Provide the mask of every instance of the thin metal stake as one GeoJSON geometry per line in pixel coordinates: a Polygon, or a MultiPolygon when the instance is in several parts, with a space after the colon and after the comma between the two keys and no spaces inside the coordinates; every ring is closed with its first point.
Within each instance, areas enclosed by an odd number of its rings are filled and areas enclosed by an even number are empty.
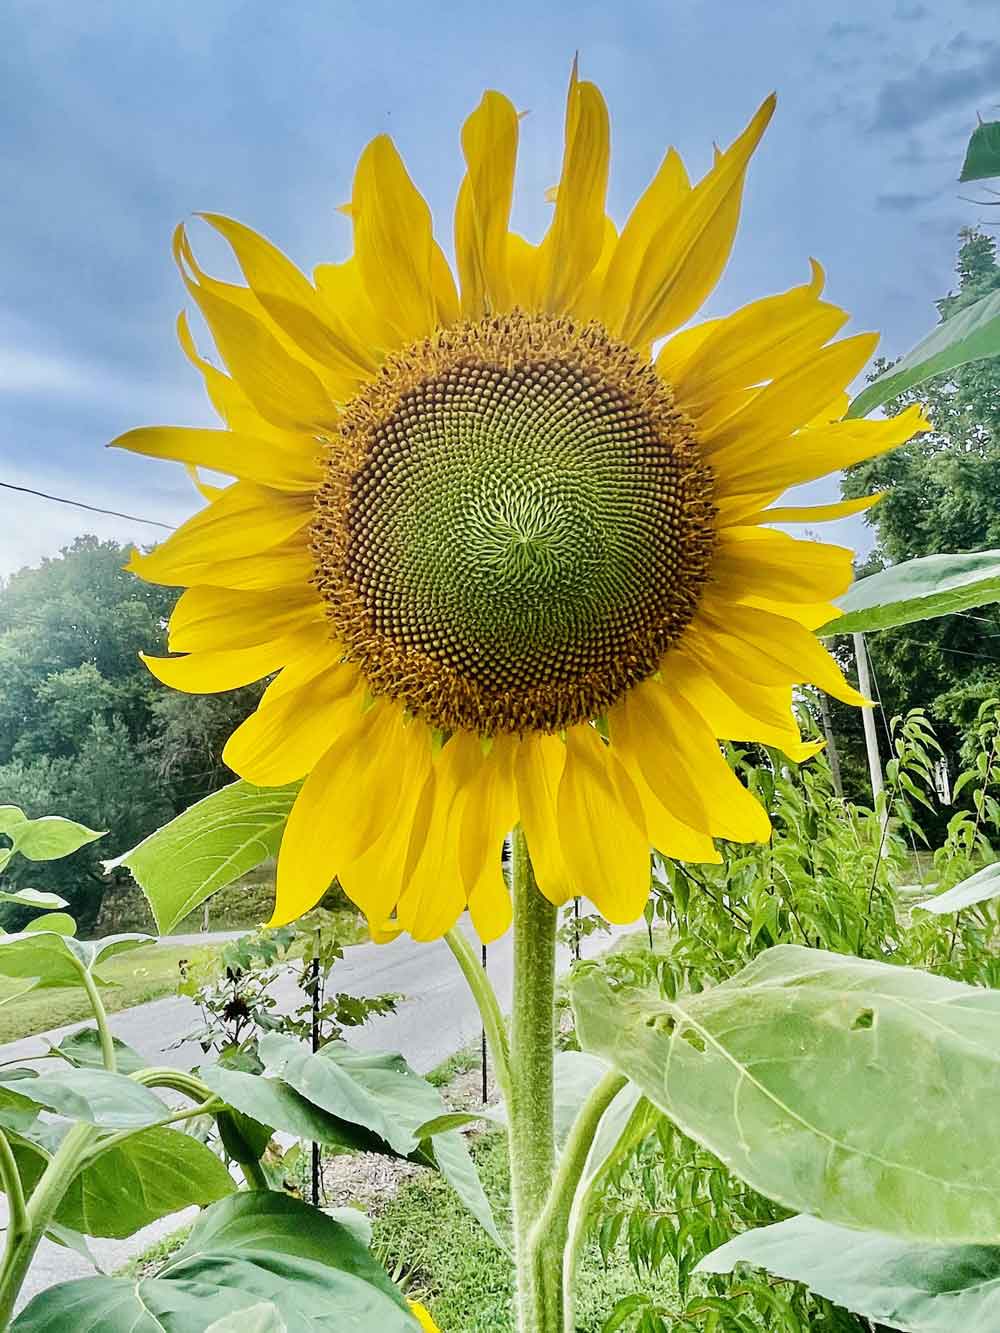
{"type": "MultiPolygon", "coordinates": [[[[321,1009],[319,942],[318,936],[314,945],[314,954],[312,962],[312,1002],[311,1047],[314,1054],[320,1049],[320,1007],[321,1009]]],[[[321,1145],[314,1141],[311,1146],[311,1200],[314,1207],[319,1207],[322,1175],[321,1145]]]]}
{"type": "MultiPolygon", "coordinates": [[[[485,1029],[483,1029],[481,1037],[482,1105],[486,1106],[488,1099],[488,1060],[487,1039],[485,1029]]],[[[485,973],[487,967],[487,946],[482,944],[482,966],[485,973]]]]}

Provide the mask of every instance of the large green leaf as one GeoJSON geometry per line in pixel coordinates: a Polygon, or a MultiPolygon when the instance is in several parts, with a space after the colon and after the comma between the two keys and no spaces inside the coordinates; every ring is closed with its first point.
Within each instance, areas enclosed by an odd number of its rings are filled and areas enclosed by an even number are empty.
{"type": "Polygon", "coordinates": [[[1000,994],[909,969],[789,945],[766,951],[733,979],[706,991],[669,1000],[644,991],[619,991],[595,968],[581,975],[572,989],[580,1044],[627,1074],[656,1106],[757,1190],[790,1208],[843,1224],[888,1231],[931,1243],[1000,1241],[1000,1060],[1000,994]]]}
{"type": "Polygon", "coordinates": [[[701,1260],[696,1272],[729,1273],[739,1263],[761,1268],[778,1277],[797,1281],[849,1310],[887,1324],[904,1333],[995,1333],[1000,1326],[1000,1248],[989,1246],[922,1246],[879,1233],[861,1232],[800,1215],[776,1225],[744,1233],[701,1260]]]}
{"type": "Polygon", "coordinates": [[[282,1318],[277,1306],[268,1301],[226,1316],[210,1325],[204,1333],[287,1333],[287,1326],[282,1318]]]}
{"type": "Polygon", "coordinates": [[[47,911],[51,911],[67,906],[67,901],[54,893],[27,888],[15,891],[0,891],[0,902],[6,902],[47,911]]]}
{"type": "Polygon", "coordinates": [[[36,820],[23,819],[3,829],[11,839],[15,851],[27,859],[34,861],[58,859],[73,853],[81,847],[104,836],[104,831],[96,831],[74,821],[57,816],[44,816],[36,820]]]}
{"type": "MultiPolygon", "coordinates": [[[[75,1180],[57,1213],[56,1221],[85,1235],[123,1239],[150,1223],[193,1204],[203,1206],[223,1198],[234,1191],[235,1184],[221,1161],[209,1148],[191,1136],[166,1126],[141,1131],[124,1140],[95,1159],[75,1180]]],[[[28,1177],[33,1185],[46,1161],[37,1149],[32,1149],[34,1164],[28,1164],[28,1177]]],[[[15,1148],[20,1165],[24,1157],[24,1144],[15,1148]]]]}
{"type": "Polygon", "coordinates": [[[980,122],[970,139],[960,178],[960,182],[965,182],[990,178],[1000,176],[1000,122],[980,122]]]}
{"type": "Polygon", "coordinates": [[[847,412],[847,417],[862,417],[901,393],[945,372],[976,360],[1000,355],[1000,290],[984,297],[940,324],[912,350],[873,381],[851,403],[847,412]]]}
{"type": "Polygon", "coordinates": [[[73,987],[82,985],[81,971],[90,971],[100,984],[111,984],[97,971],[97,965],[121,953],[153,943],[152,937],[139,934],[126,934],[111,936],[95,941],[81,941],[56,931],[36,930],[0,936],[0,976],[15,978],[35,978],[39,986],[47,988],[73,987]]]}
{"type": "Polygon", "coordinates": [[[104,863],[105,871],[127,866],[148,899],[160,932],[166,933],[206,899],[277,852],[282,831],[301,784],[297,783],[277,788],[260,788],[239,780],[203,799],[121,856],[104,863]]]}
{"type": "MultiPolygon", "coordinates": [[[[103,1069],[103,1056],[100,1035],[95,1026],[81,1028],[64,1036],[57,1046],[48,1045],[48,1053],[63,1060],[77,1068],[103,1069]]],[[[112,1037],[118,1073],[129,1075],[147,1067],[149,1063],[132,1048],[118,1038],[112,1037]]]]}
{"type": "MultiPolygon", "coordinates": [[[[51,1111],[74,1121],[81,1120],[111,1130],[139,1128],[153,1124],[169,1116],[171,1110],[154,1092],[122,1074],[94,1068],[64,1068],[41,1074],[29,1082],[31,1100],[51,1111]]],[[[0,1087],[9,1092],[4,1076],[0,1070],[0,1087]]],[[[23,1086],[15,1090],[24,1095],[25,1090],[23,1086]]]]}
{"type": "Polygon", "coordinates": [[[915,905],[921,909],[939,915],[960,911],[968,907],[1000,897],[1000,863],[995,863],[987,866],[940,895],[929,898],[915,905]]]}
{"type": "Polygon", "coordinates": [[[463,1136],[454,1130],[421,1140],[416,1133],[421,1126],[438,1118],[446,1109],[438,1092],[397,1054],[356,1052],[342,1042],[331,1042],[314,1055],[304,1044],[276,1033],[268,1033],[259,1042],[259,1052],[267,1073],[282,1079],[307,1100],[332,1115],[364,1129],[381,1139],[397,1154],[435,1164],[471,1212],[499,1246],[503,1244],[463,1136]]]}
{"type": "Polygon", "coordinates": [[[901,563],[859,580],[837,601],[844,614],[822,626],[817,632],[821,636],[884,629],[957,612],[1000,600],[1000,549],[962,554],[925,556],[901,563]]]}
{"type": "Polygon", "coordinates": [[[319,1328],[367,1333],[418,1333],[419,1325],[400,1294],[363,1245],[344,1226],[299,1201],[277,1192],[257,1191],[235,1195],[203,1213],[183,1248],[151,1279],[90,1278],[52,1288],[35,1297],[13,1325],[17,1333],[167,1333],[203,1333],[215,1323],[241,1312],[256,1312],[262,1304],[273,1306],[288,1333],[314,1333],[319,1328]]]}

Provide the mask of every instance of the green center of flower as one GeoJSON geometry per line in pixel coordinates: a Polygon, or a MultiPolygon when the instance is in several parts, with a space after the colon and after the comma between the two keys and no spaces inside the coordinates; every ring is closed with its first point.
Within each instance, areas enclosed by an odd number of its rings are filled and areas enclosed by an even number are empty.
{"type": "Polygon", "coordinates": [[[345,410],[339,436],[331,441],[312,532],[317,578],[336,634],[375,692],[392,695],[433,726],[478,733],[553,731],[602,713],[628,688],[651,673],[694,614],[714,543],[710,472],[697,452],[693,429],[651,367],[596,325],[516,314],[454,327],[395,356],[345,410]]]}

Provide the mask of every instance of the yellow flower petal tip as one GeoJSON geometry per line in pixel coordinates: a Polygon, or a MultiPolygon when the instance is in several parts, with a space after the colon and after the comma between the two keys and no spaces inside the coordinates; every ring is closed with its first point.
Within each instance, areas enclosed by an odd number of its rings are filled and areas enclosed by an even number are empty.
{"type": "Polygon", "coordinates": [[[440,1333],[438,1326],[434,1323],[429,1313],[421,1303],[410,1301],[409,1308],[416,1318],[421,1328],[429,1333],[440,1333]]]}
{"type": "Polygon", "coordinates": [[[116,437],[115,447],[187,467],[207,503],[149,555],[131,550],[127,570],[184,589],[168,627],[171,655],[141,657],[161,682],[198,694],[271,679],[254,714],[235,730],[224,753],[238,776],[262,786],[300,785],[281,840],[273,925],[285,924],[313,907],[336,878],[372,924],[372,940],[438,938],[467,910],[482,939],[504,932],[511,916],[501,859],[506,834],[522,824],[542,891],[556,904],[583,893],[616,922],[639,918],[648,896],[650,846],[683,861],[718,863],[715,840],[765,841],[769,818],[724,759],[719,740],[768,744],[801,762],[819,747],[801,740],[792,710],[793,687],[809,682],[852,704],[864,703],[814,636],[850,580],[850,553],[778,533],[769,524],[830,522],[873,501],[781,508],[784,491],[900,445],[930,424],[918,407],[886,421],[842,420],[847,390],[873,349],[871,336],[839,337],[848,315],[822,298],[826,274],[815,259],[802,283],[722,317],[694,323],[732,254],[748,171],[777,101],[772,93],[696,182],[672,149],[619,230],[607,216],[611,121],[601,93],[573,65],[567,97],[562,161],[545,233],[529,240],[511,231],[520,133],[533,127],[500,92],[486,92],[463,125],[458,148],[465,166],[452,225],[438,225],[390,137],[380,134],[362,149],[343,212],[354,236],[351,257],[305,274],[265,238],[220,213],[198,215],[231,247],[244,284],[220,281],[204,269],[183,224],[171,242],[183,282],[215,341],[218,356],[202,354],[182,313],[177,336],[220,418],[219,429],[148,426],[116,437]],[[203,470],[233,478],[222,490],[202,482],[203,470]],[[438,237],[454,233],[454,272],[438,237]]]}

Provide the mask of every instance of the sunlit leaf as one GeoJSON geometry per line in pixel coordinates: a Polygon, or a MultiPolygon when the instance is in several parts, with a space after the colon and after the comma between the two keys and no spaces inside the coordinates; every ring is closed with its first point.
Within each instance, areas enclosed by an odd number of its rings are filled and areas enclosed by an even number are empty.
{"type": "Polygon", "coordinates": [[[866,387],[851,403],[847,412],[847,417],[862,417],[901,393],[945,372],[976,360],[1000,355],[1000,290],[982,298],[940,324],[912,350],[866,387]]]}
{"type": "Polygon", "coordinates": [[[763,1269],[775,1276],[800,1282],[844,1308],[908,1333],[994,1333],[1000,1326],[1000,1246],[926,1246],[878,1233],[861,1232],[799,1215],[779,1224],[743,1233],[702,1260],[695,1271],[709,1273],[731,1273],[738,1263],[763,1269]]]}
{"type": "Polygon", "coordinates": [[[71,854],[83,846],[104,836],[104,832],[92,830],[74,821],[57,816],[44,816],[35,820],[25,820],[3,830],[11,837],[15,851],[28,860],[37,861],[57,859],[71,854]]]}
{"type": "Polygon", "coordinates": [[[54,893],[27,888],[14,891],[0,891],[0,902],[7,902],[46,911],[56,910],[68,905],[66,900],[54,893]]]}
{"type": "Polygon", "coordinates": [[[972,987],[907,968],[788,945],[766,951],[735,977],[711,989],[671,1001],[645,991],[615,991],[596,969],[581,975],[572,989],[580,1044],[628,1075],[651,1102],[755,1189],[789,1208],[843,1224],[885,1230],[932,1243],[1000,1241],[1000,1122],[994,1112],[1000,1098],[1000,992],[972,987]]]}
{"type": "Polygon", "coordinates": [[[920,909],[940,915],[956,912],[974,905],[1000,898],[1000,863],[994,863],[985,867],[945,892],[915,904],[920,909]]]}
{"type": "Polygon", "coordinates": [[[72,916],[61,912],[50,912],[28,922],[23,928],[26,933],[38,931],[51,931],[69,938],[76,935],[76,922],[72,916]]]}
{"type": "Polygon", "coordinates": [[[301,784],[264,789],[239,781],[206,797],[118,858],[103,863],[106,872],[124,866],[129,869],[150,903],[160,933],[166,933],[211,895],[277,853],[283,828],[301,784]]]}
{"type": "Polygon", "coordinates": [[[901,563],[856,581],[838,603],[844,614],[822,626],[817,632],[821,636],[878,630],[958,612],[1000,600],[1000,549],[962,554],[925,556],[901,563]]]}

